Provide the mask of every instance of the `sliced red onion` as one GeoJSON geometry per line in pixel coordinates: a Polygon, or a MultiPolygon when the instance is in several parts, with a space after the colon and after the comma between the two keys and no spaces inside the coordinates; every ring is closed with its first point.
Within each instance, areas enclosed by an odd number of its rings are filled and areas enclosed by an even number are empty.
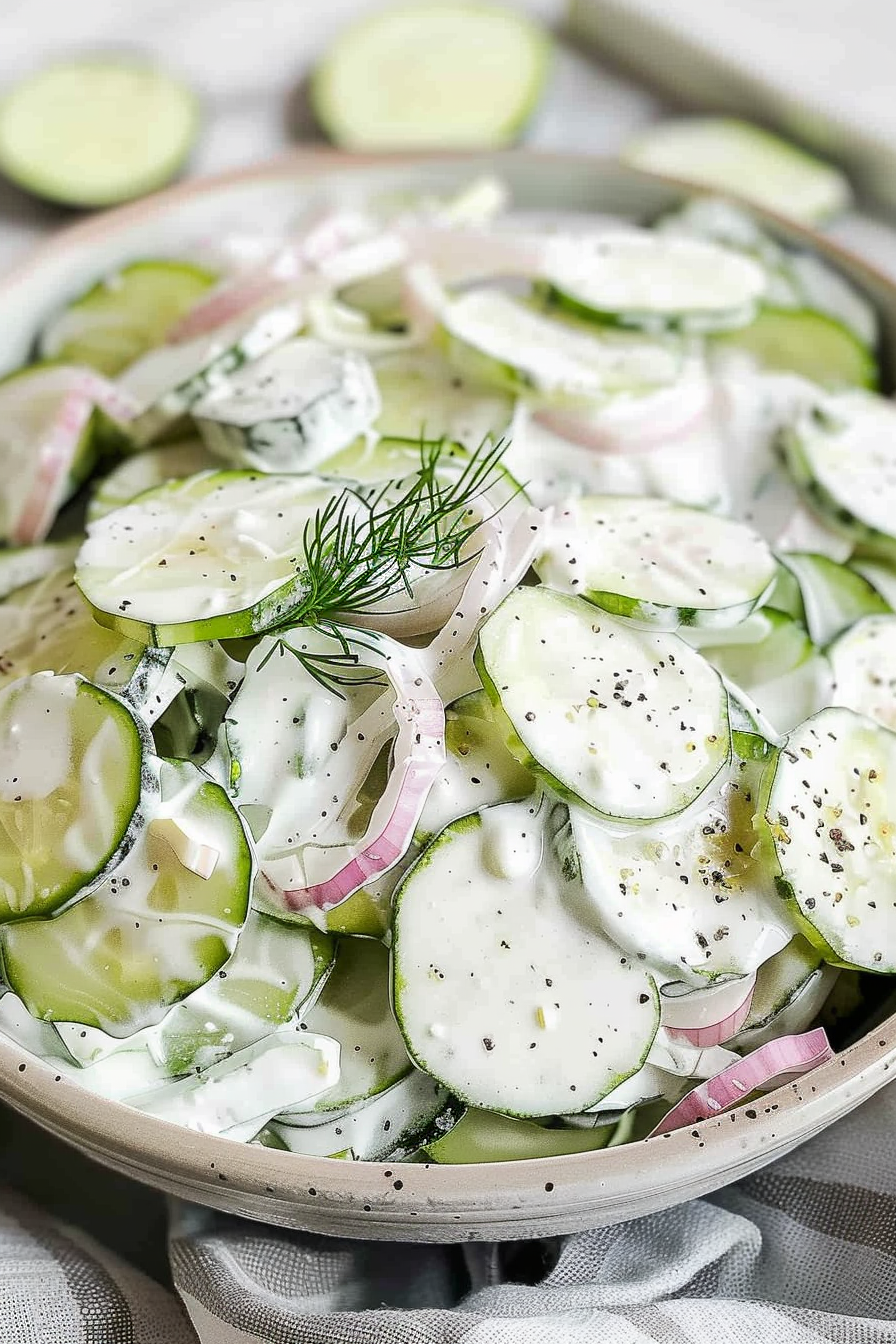
{"type": "Polygon", "coordinates": [[[662,1024],[671,1039],[686,1042],[701,1048],[721,1045],[732,1038],[742,1027],[749,1013],[756,984],[756,973],[748,976],[717,983],[704,990],[696,989],[691,986],[665,985],[661,992],[662,1024]]]}
{"type": "Polygon", "coordinates": [[[651,1133],[652,1137],[703,1121],[742,1103],[747,1096],[756,1091],[768,1091],[784,1084],[832,1059],[835,1055],[823,1028],[817,1028],[804,1034],[775,1038],[696,1087],[671,1109],[651,1133]]]}
{"type": "Polygon", "coordinates": [[[713,410],[714,400],[711,382],[701,370],[687,372],[673,385],[642,395],[616,396],[605,406],[588,415],[560,407],[540,409],[534,417],[548,429],[573,443],[600,453],[620,454],[644,452],[676,443],[704,423],[713,410]]]}

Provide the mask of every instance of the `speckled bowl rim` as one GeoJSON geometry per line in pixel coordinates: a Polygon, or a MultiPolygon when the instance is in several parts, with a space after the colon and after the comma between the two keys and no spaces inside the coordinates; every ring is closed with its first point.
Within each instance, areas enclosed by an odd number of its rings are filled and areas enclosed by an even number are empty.
{"type": "MultiPolygon", "coordinates": [[[[5,1100],[17,1110],[101,1162],[144,1182],[208,1205],[277,1223],[347,1236],[422,1241],[448,1241],[554,1233],[623,1220],[707,1192],[740,1177],[815,1134],[886,1084],[896,1057],[896,1013],[849,1048],[799,1081],[780,1088],[755,1103],[656,1139],[590,1153],[518,1162],[455,1166],[352,1163],[307,1157],[199,1134],[91,1094],[0,1034],[0,1082],[5,1100]]],[[[437,162],[459,167],[472,174],[525,158],[536,172],[540,164],[561,165],[573,174],[611,174],[630,182],[693,195],[693,188],[676,179],[622,168],[615,161],[580,155],[523,151],[507,154],[347,155],[324,150],[303,150],[266,164],[181,184],[151,197],[69,226],[0,280],[0,311],[13,286],[78,245],[98,243],[198,196],[212,197],[230,187],[301,175],[315,181],[354,168],[412,169],[437,162]]],[[[892,334],[896,332],[896,286],[885,275],[843,247],[767,211],[756,212],[779,232],[824,254],[875,296],[892,334]]]]}

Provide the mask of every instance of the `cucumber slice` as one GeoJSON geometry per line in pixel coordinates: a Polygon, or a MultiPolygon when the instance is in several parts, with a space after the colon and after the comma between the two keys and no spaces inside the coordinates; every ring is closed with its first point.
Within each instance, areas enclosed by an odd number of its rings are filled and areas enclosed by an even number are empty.
{"type": "Polygon", "coordinates": [[[429,1160],[441,1164],[464,1164],[539,1159],[595,1150],[607,1147],[614,1132],[612,1124],[585,1129],[567,1128],[547,1128],[529,1121],[513,1118],[486,1110],[469,1109],[448,1133],[427,1144],[424,1151],[429,1160]]]}
{"type": "Polygon", "coordinates": [[[867,559],[861,555],[850,558],[850,568],[867,580],[875,591],[891,610],[896,610],[896,567],[885,562],[867,559]]]}
{"type": "Polygon", "coordinates": [[[587,902],[602,929],[623,948],[664,972],[667,977],[701,987],[721,976],[746,976],[786,945],[794,933],[792,922],[775,892],[773,867],[756,854],[754,827],[763,762],[736,760],[719,783],[681,818],[621,834],[573,810],[572,823],[587,902]]]}
{"type": "Polygon", "coordinates": [[[765,541],[744,524],[662,500],[609,495],[586,497],[571,501],[555,514],[546,547],[533,563],[541,581],[554,589],[580,596],[613,614],[664,630],[674,630],[681,626],[732,626],[746,617],[768,597],[776,576],[776,563],[765,541]]]}
{"type": "Polygon", "coordinates": [[[472,451],[487,439],[499,440],[508,429],[514,410],[511,396],[461,376],[438,353],[423,350],[378,359],[373,365],[382,401],[382,407],[375,426],[380,436],[387,439],[406,439],[418,444],[422,438],[428,441],[448,440],[472,451]]]}
{"type": "Polygon", "coordinates": [[[869,554],[888,559],[896,559],[896,406],[870,394],[854,392],[819,398],[782,433],[781,442],[791,474],[809,502],[837,531],[849,537],[869,554]]]}
{"type": "Polygon", "coordinates": [[[51,65],[22,81],[7,94],[0,108],[0,170],[27,191],[65,205],[84,207],[110,206],[163,187],[182,167],[198,134],[198,103],[192,92],[158,68],[136,60],[97,56],[51,65]]]}
{"type": "Polygon", "coordinates": [[[112,379],[148,351],[162,343],[171,328],[216,281],[215,274],[190,263],[165,260],[136,261],[102,279],[70,303],[47,324],[37,340],[40,358],[90,366],[112,379]]]}
{"type": "Polygon", "coordinates": [[[0,921],[50,913],[85,889],[128,851],[139,816],[143,746],[141,734],[130,712],[114,698],[78,677],[38,673],[0,690],[0,900],[0,921]]]}
{"type": "Polygon", "coordinates": [[[775,307],[765,304],[749,324],[735,331],[713,334],[710,351],[723,353],[736,350],[751,356],[762,369],[800,375],[820,386],[834,390],[853,387],[875,389],[880,378],[874,351],[859,340],[851,330],[841,322],[821,312],[806,309],[775,307]]]}
{"type": "Polygon", "coordinates": [[[825,708],[789,735],[770,774],[765,814],[780,871],[779,890],[789,901],[804,935],[830,960],[838,964],[889,974],[896,970],[896,950],[890,925],[896,865],[892,843],[896,814],[888,783],[896,769],[896,735],[867,718],[843,708],[825,708]]]}
{"type": "Polygon", "coordinates": [[[505,803],[454,822],[427,849],[402,882],[396,895],[393,954],[394,1007],[414,1062],[468,1104],[519,1116],[542,1116],[587,1109],[641,1066],[658,1028],[657,993],[651,976],[601,935],[586,928],[573,911],[570,896],[577,888],[577,876],[558,858],[538,803],[505,803]]]}
{"type": "Polygon", "coordinates": [[[825,964],[819,951],[798,934],[786,948],[768,960],[759,970],[749,1012],[743,1027],[732,1043],[739,1051],[749,1052],[780,1036],[797,1034],[809,1028],[821,1010],[839,975],[837,968],[825,964]]]}
{"type": "Polygon", "coordinates": [[[384,150],[418,147],[467,149],[497,147],[511,143],[521,132],[540,99],[550,59],[550,43],[540,28],[520,13],[466,0],[429,0],[424,4],[394,6],[353,24],[338,37],[312,77],[311,96],[315,114],[326,134],[340,146],[384,150]]]}
{"type": "Polygon", "coordinates": [[[318,1124],[300,1127],[273,1122],[270,1128],[277,1143],[292,1153],[311,1156],[336,1156],[345,1152],[354,1160],[381,1162],[402,1160],[418,1152],[423,1145],[449,1131],[464,1113],[464,1107],[436,1082],[415,1068],[409,1075],[350,1113],[318,1124]]]}
{"type": "Polygon", "coordinates": [[[560,237],[549,244],[543,275],[552,299],[587,319],[652,330],[673,327],[690,331],[712,331],[747,326],[767,285],[764,271],[753,259],[710,242],[631,230],[620,234],[600,233],[592,239],[560,237]]]}
{"type": "Polygon", "coordinates": [[[137,445],[146,445],[179,425],[199,400],[243,365],[257,359],[296,334],[302,323],[301,304],[285,302],[277,306],[236,319],[210,333],[182,343],[157,346],[128,367],[120,377],[120,385],[138,403],[138,412],[127,426],[137,445]]]}
{"type": "Polygon", "coordinates": [[[183,478],[218,467],[218,462],[199,439],[190,438],[160,447],[151,448],[129,456],[98,482],[94,489],[87,511],[87,522],[93,522],[134,499],[146,491],[157,488],[170,481],[183,478]]]}
{"type": "MultiPolygon", "coordinates": [[[[392,1012],[390,997],[389,952],[380,942],[364,938],[346,938],[339,941],[335,965],[316,1002],[304,1017],[301,1029],[338,1039],[341,1047],[341,1068],[338,1083],[315,1101],[312,1107],[296,1107],[299,1117],[311,1110],[324,1116],[369,1099],[384,1091],[410,1072],[412,1067],[403,1039],[392,1012]]],[[[278,1118],[288,1124],[294,1112],[286,1109],[278,1118]]]]}
{"type": "Polygon", "coordinates": [[[127,854],[92,892],[51,919],[22,919],[0,928],[0,943],[5,977],[34,1015],[47,1021],[79,1022],[124,1037],[161,1020],[169,1006],[196,990],[222,968],[233,951],[246,914],[253,873],[252,855],[243,827],[224,790],[187,763],[157,762],[161,794],[127,854]]]}
{"type": "Polygon", "coordinates": [[[379,391],[368,361],[355,351],[339,351],[319,341],[304,338],[286,342],[218,384],[191,409],[198,429],[211,453],[235,465],[265,471],[307,471],[369,431],[380,409],[379,391]]]}
{"type": "Polygon", "coordinates": [[[72,565],[80,545],[80,539],[45,543],[21,548],[0,549],[0,601],[21,589],[37,582],[57,570],[64,570],[72,565]]]}
{"type": "Polygon", "coordinates": [[[845,565],[840,565],[823,555],[799,553],[781,554],[781,564],[794,575],[799,584],[803,605],[805,622],[811,639],[817,645],[823,647],[864,617],[889,613],[891,609],[868,580],[845,565]]]}
{"type": "Polygon", "coordinates": [[[614,393],[645,391],[674,382],[680,373],[682,353],[676,344],[634,333],[598,329],[591,325],[544,314],[501,291],[481,288],[447,301],[440,316],[447,340],[449,357],[459,373],[514,393],[536,393],[545,398],[599,400],[614,393]]]}
{"type": "Polygon", "coordinates": [[[639,821],[679,813],[709,785],[729,758],[730,740],[725,689],[711,665],[675,636],[644,631],[596,611],[589,603],[544,588],[524,587],[512,592],[482,627],[476,661],[487,693],[506,716],[505,734],[512,753],[552,788],[604,817],[639,821]]]}
{"type": "Polygon", "coordinates": [[[855,711],[896,732],[896,615],[870,615],[841,634],[828,651],[834,675],[833,703],[855,711]]]}
{"type": "Polygon", "coordinates": [[[312,476],[263,476],[239,472],[204,473],[146,493],[129,505],[91,524],[76,567],[77,581],[100,623],[159,647],[212,639],[251,636],[271,624],[284,622],[304,590],[305,580],[299,561],[305,525],[332,496],[334,488],[312,476]]]}
{"type": "Polygon", "coordinates": [[[853,196],[843,173],[765,129],[740,120],[718,117],[671,120],[649,128],[623,146],[621,160],[646,171],[657,172],[746,198],[760,206],[811,224],[847,209],[853,196]]]}

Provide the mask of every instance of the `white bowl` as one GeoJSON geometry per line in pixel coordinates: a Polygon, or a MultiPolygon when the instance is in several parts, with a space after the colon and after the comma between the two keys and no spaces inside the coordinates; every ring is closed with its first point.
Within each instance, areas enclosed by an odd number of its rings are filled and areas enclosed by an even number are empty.
{"type": "MultiPolygon", "coordinates": [[[[5,1038],[0,1037],[0,1088],[6,1101],[34,1121],[113,1169],[180,1196],[256,1219],[343,1236],[433,1242],[548,1235],[627,1220],[711,1191],[744,1176],[814,1135],[885,1085],[896,1056],[896,1015],[800,1082],[777,1090],[761,1101],[663,1138],[591,1153],[542,1160],[471,1166],[384,1165],[311,1158],[198,1134],[90,1094],[5,1038]]],[[[252,170],[188,184],[64,231],[0,284],[0,369],[12,368],[28,356],[35,331],[50,312],[101,274],[139,256],[175,252],[187,242],[236,226],[274,229],[293,218],[302,204],[317,196],[349,198],[410,190],[451,191],[482,171],[496,172],[508,183],[521,209],[608,212],[642,219],[674,204],[688,193],[680,184],[586,157],[522,153],[379,159],[307,153],[252,170]]],[[[877,303],[886,333],[885,376],[895,383],[896,289],[872,269],[819,236],[765,215],[768,226],[783,238],[807,243],[834,262],[877,303]]]]}

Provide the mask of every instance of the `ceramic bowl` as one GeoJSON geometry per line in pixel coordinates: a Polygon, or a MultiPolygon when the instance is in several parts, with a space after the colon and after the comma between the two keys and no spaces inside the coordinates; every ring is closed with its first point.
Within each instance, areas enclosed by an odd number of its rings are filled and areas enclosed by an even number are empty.
{"type": "MultiPolygon", "coordinates": [[[[442,1242],[555,1234],[631,1219],[714,1190],[755,1170],[821,1131],[882,1087],[896,1068],[896,1022],[894,1015],[828,1064],[753,1104],[669,1136],[609,1150],[543,1160],[467,1166],[383,1165],[308,1158],[195,1133],[92,1095],[0,1036],[0,1092],[13,1107],[107,1166],[181,1197],[272,1223],[350,1237],[442,1242]]],[[[688,193],[680,184],[584,157],[523,153],[380,159],[306,153],[263,167],[186,185],[79,224],[60,234],[0,284],[0,370],[26,359],[36,330],[47,315],[100,274],[139,256],[175,252],[191,241],[233,228],[277,229],[313,197],[361,199],[371,194],[453,190],[481,172],[495,172],[508,182],[518,207],[535,210],[609,212],[642,219],[673,205],[688,193]]],[[[765,215],[772,232],[817,248],[877,302],[885,333],[885,376],[896,383],[892,352],[896,335],[896,288],[856,258],[816,235],[765,215]]]]}

